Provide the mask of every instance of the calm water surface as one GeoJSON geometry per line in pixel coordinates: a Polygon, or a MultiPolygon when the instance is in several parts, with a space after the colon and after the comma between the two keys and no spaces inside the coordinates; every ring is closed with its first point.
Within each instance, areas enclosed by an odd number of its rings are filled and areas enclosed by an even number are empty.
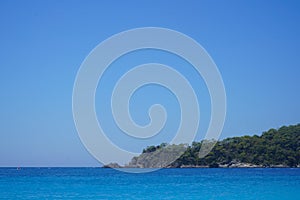
{"type": "Polygon", "coordinates": [[[131,174],[117,171],[113,169],[91,168],[23,168],[19,171],[14,168],[0,168],[0,199],[227,199],[293,199],[300,199],[300,169],[164,169],[150,173],[142,174],[131,174]]]}

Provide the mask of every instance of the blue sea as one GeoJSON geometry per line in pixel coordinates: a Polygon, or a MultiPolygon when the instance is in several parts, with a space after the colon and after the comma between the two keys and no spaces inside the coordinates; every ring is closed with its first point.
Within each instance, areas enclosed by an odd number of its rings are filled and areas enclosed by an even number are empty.
{"type": "Polygon", "coordinates": [[[149,173],[132,174],[118,171],[113,169],[95,168],[22,168],[20,171],[15,168],[0,168],[0,199],[217,199],[228,200],[236,199],[240,200],[245,199],[300,199],[300,169],[292,169],[288,168],[284,169],[267,168],[263,169],[211,169],[163,169],[149,173]]]}

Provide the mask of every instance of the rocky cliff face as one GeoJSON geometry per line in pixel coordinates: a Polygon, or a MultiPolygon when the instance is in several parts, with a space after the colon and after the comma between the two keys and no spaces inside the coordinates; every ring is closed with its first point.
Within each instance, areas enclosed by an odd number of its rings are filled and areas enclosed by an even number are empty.
{"type": "Polygon", "coordinates": [[[167,167],[176,160],[186,151],[187,145],[171,145],[161,148],[159,148],[152,152],[145,152],[140,155],[141,156],[135,157],[134,157],[128,165],[125,165],[125,167],[132,168],[165,168],[167,167]]]}
{"type": "Polygon", "coordinates": [[[122,168],[122,166],[121,166],[117,163],[110,163],[108,164],[103,166],[103,168],[122,168]]]}

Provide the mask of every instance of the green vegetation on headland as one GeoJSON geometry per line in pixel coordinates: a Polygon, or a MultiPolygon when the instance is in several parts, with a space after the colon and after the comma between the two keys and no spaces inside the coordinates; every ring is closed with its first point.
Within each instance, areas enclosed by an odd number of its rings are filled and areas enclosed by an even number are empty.
{"type": "MultiPolygon", "coordinates": [[[[278,129],[271,129],[267,132],[263,132],[261,136],[245,136],[229,138],[216,142],[216,144],[210,152],[203,158],[199,157],[200,148],[204,141],[198,142],[193,142],[191,146],[183,145],[167,145],[166,143],[156,146],[150,146],[143,150],[142,154],[137,157],[134,157],[131,162],[124,167],[154,168],[155,167],[177,168],[190,167],[300,167],[300,124],[292,126],[284,126],[278,129]],[[178,155],[182,155],[179,157],[175,157],[178,155]]],[[[115,164],[113,167],[121,167],[115,164]]],[[[108,165],[104,167],[111,167],[108,165]]]]}

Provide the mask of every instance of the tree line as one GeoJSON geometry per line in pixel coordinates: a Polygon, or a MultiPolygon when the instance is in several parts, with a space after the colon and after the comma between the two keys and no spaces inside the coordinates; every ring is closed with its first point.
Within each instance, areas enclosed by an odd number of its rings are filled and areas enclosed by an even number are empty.
{"type": "MultiPolygon", "coordinates": [[[[177,160],[172,163],[169,167],[196,166],[207,166],[212,167],[229,166],[233,163],[245,163],[265,167],[279,166],[290,167],[296,167],[300,165],[300,124],[296,125],[284,126],[278,129],[271,129],[265,132],[260,135],[246,136],[228,138],[216,142],[216,144],[210,152],[203,158],[199,157],[199,153],[202,143],[208,141],[194,142],[188,146],[185,151],[177,160]]],[[[143,150],[142,155],[148,153],[157,151],[168,146],[165,142],[160,145],[154,146],[150,146],[143,150]]]]}

